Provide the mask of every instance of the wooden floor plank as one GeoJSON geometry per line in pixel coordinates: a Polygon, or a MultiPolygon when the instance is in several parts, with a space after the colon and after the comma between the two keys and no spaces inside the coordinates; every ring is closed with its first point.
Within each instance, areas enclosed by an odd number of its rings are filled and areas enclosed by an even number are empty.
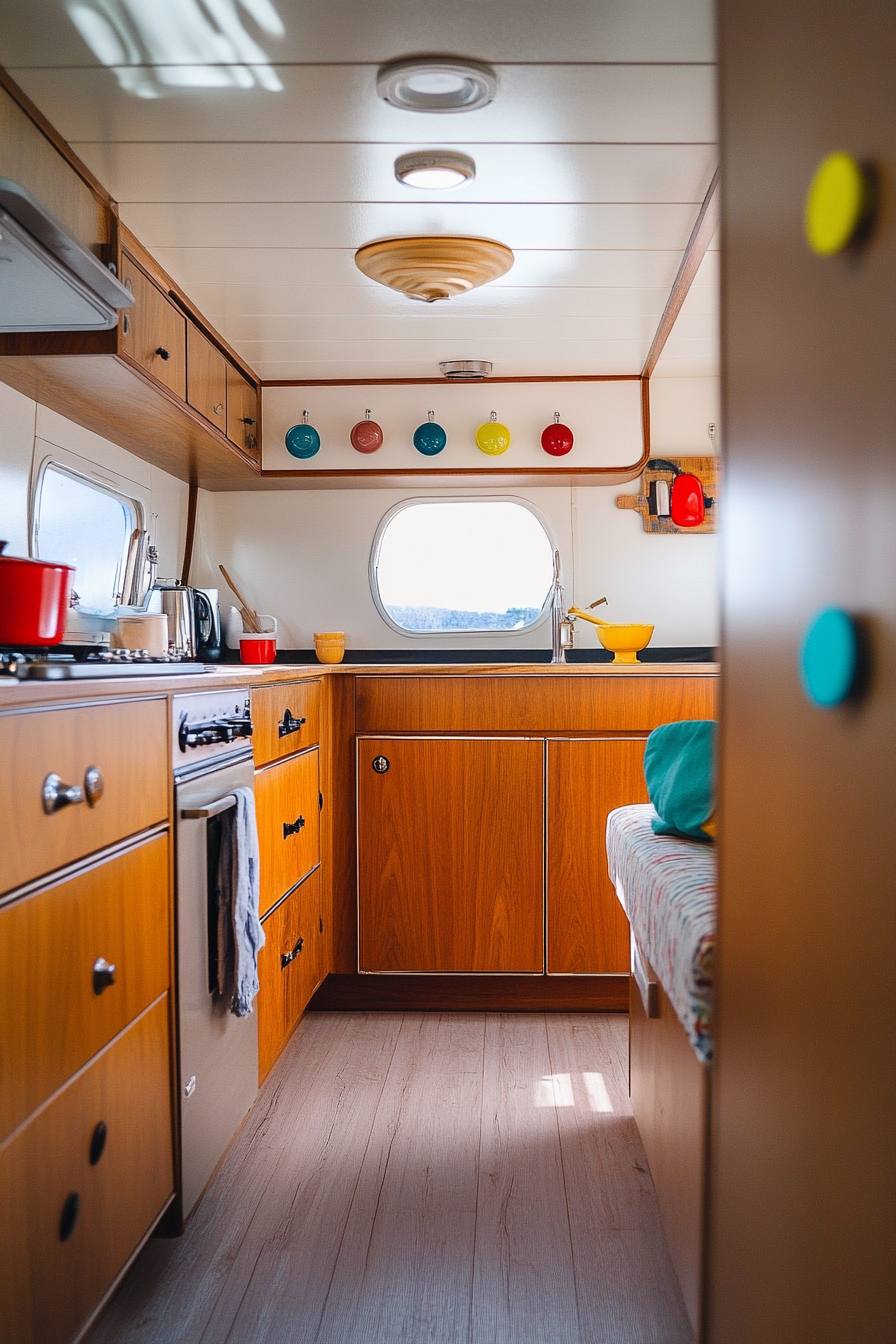
{"type": "Polygon", "coordinates": [[[545,1018],[535,1014],[493,1014],[486,1020],[486,1066],[484,1078],[471,1337],[474,1344],[581,1344],[574,1269],[556,1111],[545,1083],[551,1069],[545,1018]]]}
{"type": "Polygon", "coordinates": [[[690,1344],[690,1332],[660,1227],[654,1192],[627,1100],[627,1019],[613,1015],[317,1013],[307,1016],[262,1088],[257,1104],[180,1240],[150,1242],[90,1336],[90,1344],[583,1344],[690,1344]]]}
{"type": "Polygon", "coordinates": [[[484,1014],[407,1014],[380,1104],[344,1242],[340,1252],[316,1344],[467,1344],[473,1279],[485,1026],[484,1014]]]}
{"type": "Polygon", "coordinates": [[[657,1202],[644,1153],[629,1105],[627,1079],[627,1020],[603,1015],[573,1015],[565,1019],[546,1018],[552,1072],[558,1097],[557,1114],[569,1212],[582,1336],[592,1344],[692,1344],[693,1336],[663,1234],[657,1202]]]}
{"type": "MultiPolygon", "coordinates": [[[[346,1124],[346,1097],[368,1131],[401,1022],[379,1017],[369,1024],[363,1015],[322,1014],[304,1020],[263,1086],[252,1112],[180,1239],[150,1241],[90,1335],[90,1344],[194,1344],[202,1338],[224,1341],[244,1293],[256,1242],[283,1213],[284,1203],[296,1190],[286,1184],[282,1160],[292,1152],[306,1179],[318,1168],[320,1151],[335,1140],[338,1151],[350,1144],[350,1124],[346,1124]]],[[[335,1199],[338,1181],[327,1194],[335,1199]]]]}

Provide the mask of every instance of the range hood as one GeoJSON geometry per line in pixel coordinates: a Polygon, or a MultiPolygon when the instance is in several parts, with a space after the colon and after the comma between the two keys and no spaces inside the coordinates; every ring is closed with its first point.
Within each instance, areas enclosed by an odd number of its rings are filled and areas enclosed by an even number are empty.
{"type": "Polygon", "coordinates": [[[72,238],[22,186],[8,179],[0,178],[0,333],[109,330],[117,325],[119,309],[133,306],[133,296],[95,256],[72,238]]]}

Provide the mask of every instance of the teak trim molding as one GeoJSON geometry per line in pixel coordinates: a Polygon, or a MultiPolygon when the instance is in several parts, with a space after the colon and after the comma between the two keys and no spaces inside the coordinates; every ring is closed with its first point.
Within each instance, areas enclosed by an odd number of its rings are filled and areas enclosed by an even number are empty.
{"type": "Polygon", "coordinates": [[[718,190],[720,169],[716,168],[685,250],[666,305],[642,370],[642,377],[649,378],[653,373],[699,267],[702,262],[719,222],[719,199],[718,190]]]}

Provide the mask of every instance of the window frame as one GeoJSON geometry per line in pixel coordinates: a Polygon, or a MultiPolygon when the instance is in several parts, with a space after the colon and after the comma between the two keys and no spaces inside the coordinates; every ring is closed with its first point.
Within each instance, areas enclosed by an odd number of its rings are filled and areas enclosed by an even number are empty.
{"type": "Polygon", "coordinates": [[[50,449],[41,458],[34,473],[30,499],[29,554],[39,560],[39,522],[42,491],[47,472],[51,469],[116,499],[131,515],[133,523],[119,559],[113,585],[112,603],[108,609],[101,611],[77,607],[84,617],[103,619],[114,617],[122,596],[121,584],[134,530],[145,530],[151,512],[149,491],[133,481],[54,445],[47,443],[40,446],[50,449]]]}
{"type": "Polygon", "coordinates": [[[516,638],[541,626],[549,616],[552,596],[550,584],[538,616],[531,622],[517,629],[419,630],[410,630],[397,624],[387,611],[381,599],[377,579],[377,570],[383,537],[391,522],[397,514],[412,506],[454,503],[513,503],[532,513],[544,530],[553,554],[559,548],[548,520],[539,508],[526,499],[506,494],[494,495],[439,495],[415,496],[402,500],[390,507],[377,526],[372,543],[368,565],[368,581],[375,608],[387,626],[396,633],[410,639],[437,639],[495,638],[499,639],[516,638]]]}

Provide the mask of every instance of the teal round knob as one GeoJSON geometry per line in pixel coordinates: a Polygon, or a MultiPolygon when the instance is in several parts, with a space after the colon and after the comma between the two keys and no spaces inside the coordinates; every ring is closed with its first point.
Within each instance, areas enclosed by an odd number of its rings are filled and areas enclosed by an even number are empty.
{"type": "Polygon", "coordinates": [[[285,435],[285,445],[289,453],[293,456],[300,459],[308,459],[317,454],[321,445],[321,440],[318,431],[312,426],[304,422],[290,428],[285,435]]]}
{"type": "Polygon", "coordinates": [[[837,706],[844,702],[855,689],[858,677],[860,657],[859,633],[855,621],[848,613],[838,608],[827,608],[816,615],[807,630],[802,644],[800,666],[802,685],[807,698],[814,704],[826,708],[837,706]]]}
{"type": "Polygon", "coordinates": [[[432,419],[418,426],[413,435],[413,443],[418,452],[426,456],[436,456],[446,447],[447,437],[445,430],[432,419]]]}

